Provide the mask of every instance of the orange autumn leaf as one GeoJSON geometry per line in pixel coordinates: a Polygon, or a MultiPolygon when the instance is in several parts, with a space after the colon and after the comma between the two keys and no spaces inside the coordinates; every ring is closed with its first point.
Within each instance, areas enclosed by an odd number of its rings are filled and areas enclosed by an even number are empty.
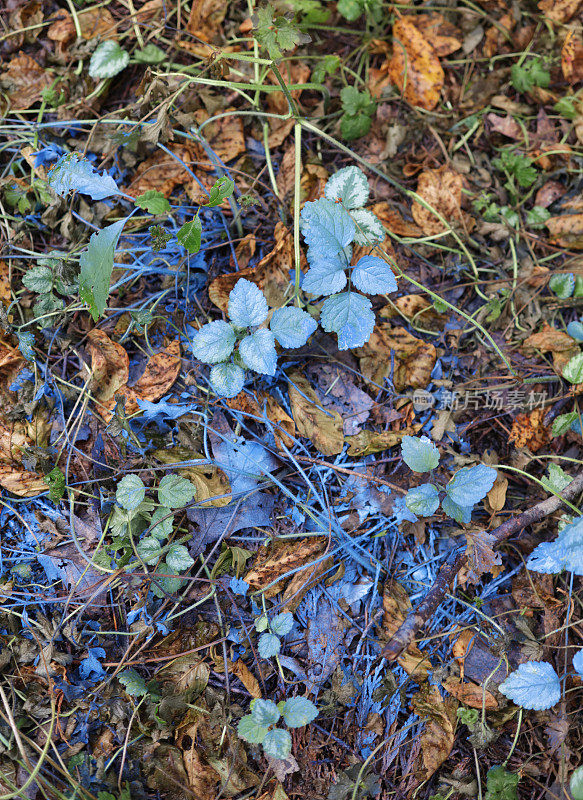
{"type": "Polygon", "coordinates": [[[420,14],[412,19],[417,28],[425,37],[432,47],[437,56],[444,57],[453,53],[461,47],[463,35],[454,25],[446,21],[444,17],[438,13],[429,13],[427,14],[420,14]]]}
{"type": "MultiPolygon", "coordinates": [[[[426,170],[419,176],[417,190],[419,197],[453,227],[461,224],[467,230],[472,229],[474,220],[461,210],[463,179],[460,174],[445,164],[438,169],[432,169],[426,170]]],[[[416,199],[412,206],[412,214],[415,221],[426,235],[434,235],[449,229],[430,209],[416,199]]]]}
{"type": "Polygon", "coordinates": [[[415,17],[403,17],[395,21],[393,28],[393,54],[389,64],[389,74],[391,81],[410,104],[430,111],[437,106],[444,81],[444,71],[432,46],[414,23],[415,17]]]}
{"type": "Polygon", "coordinates": [[[541,0],[538,4],[539,9],[546,17],[554,22],[560,23],[569,21],[576,13],[581,5],[582,0],[541,0]]]}
{"type": "Polygon", "coordinates": [[[373,206],[371,210],[378,218],[387,230],[397,236],[416,238],[423,236],[423,230],[415,223],[405,219],[400,210],[395,206],[391,206],[387,201],[381,201],[373,206]]]}
{"type": "Polygon", "coordinates": [[[513,423],[509,439],[510,442],[514,442],[517,448],[522,448],[526,447],[530,452],[535,453],[551,440],[551,436],[550,429],[543,423],[547,413],[547,409],[538,408],[527,414],[518,414],[513,423]]]}
{"type": "Polygon", "coordinates": [[[13,110],[25,110],[41,99],[43,90],[51,85],[51,77],[32,57],[20,51],[9,63],[7,69],[0,77],[0,87],[4,87],[7,92],[13,110]]]}
{"type": "Polygon", "coordinates": [[[545,223],[549,231],[552,243],[566,248],[579,250],[583,249],[583,213],[575,213],[571,214],[563,214],[559,216],[554,216],[548,219],[545,223]]]}
{"type": "Polygon", "coordinates": [[[575,34],[574,30],[570,30],[567,34],[561,52],[561,66],[563,75],[566,81],[570,84],[576,84],[583,80],[583,41],[580,35],[575,34]]]}

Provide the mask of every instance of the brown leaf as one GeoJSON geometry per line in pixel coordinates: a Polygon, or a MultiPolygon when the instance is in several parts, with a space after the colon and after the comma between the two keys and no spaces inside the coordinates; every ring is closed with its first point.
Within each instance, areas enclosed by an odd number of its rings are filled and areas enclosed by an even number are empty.
{"type": "MultiPolygon", "coordinates": [[[[453,226],[457,224],[470,231],[475,221],[461,210],[463,179],[461,175],[445,164],[438,169],[425,170],[419,177],[417,189],[417,194],[448,223],[453,226]]],[[[435,214],[415,199],[412,206],[412,216],[426,235],[434,235],[448,229],[435,214]]]]}
{"type": "Polygon", "coordinates": [[[397,207],[389,205],[387,201],[382,201],[373,205],[371,209],[373,213],[377,216],[385,228],[390,232],[398,236],[416,238],[423,236],[423,230],[416,224],[405,219],[397,207]]]}
{"type": "Polygon", "coordinates": [[[212,42],[220,32],[220,26],[224,19],[226,14],[228,4],[222,0],[198,0],[192,3],[190,15],[186,26],[189,33],[198,38],[202,39],[207,42],[212,42]]]}
{"type": "Polygon", "coordinates": [[[11,465],[0,462],[0,485],[8,491],[20,497],[32,497],[47,491],[48,487],[42,475],[24,470],[17,464],[11,465]]]}
{"type": "Polygon", "coordinates": [[[502,116],[491,112],[485,116],[485,120],[489,123],[490,130],[493,132],[499,133],[509,138],[517,140],[522,140],[524,136],[522,130],[514,118],[510,115],[502,116]]]}
{"type": "MultiPolygon", "coordinates": [[[[243,120],[238,116],[227,113],[235,110],[230,106],[222,111],[227,115],[206,124],[204,128],[204,137],[216,157],[225,162],[229,161],[246,152],[246,148],[243,124],[243,120]]],[[[214,168],[214,162],[209,162],[209,155],[198,144],[195,148],[198,154],[197,160],[207,164],[207,168],[214,168]]],[[[211,114],[202,111],[196,113],[196,120],[199,125],[208,120],[211,114]]]]}
{"type": "MultiPolygon", "coordinates": [[[[205,464],[198,466],[183,467],[176,470],[179,475],[188,479],[195,486],[197,502],[204,508],[211,506],[216,507],[226,507],[232,499],[230,482],[224,472],[216,466],[205,464]]],[[[153,456],[163,464],[175,464],[186,461],[201,460],[207,460],[200,454],[187,448],[175,447],[153,451],[153,456]]]]}
{"type": "Polygon", "coordinates": [[[457,702],[450,698],[442,699],[437,688],[433,686],[423,688],[412,697],[411,704],[414,712],[426,721],[420,740],[422,763],[419,767],[418,776],[421,780],[428,780],[448,757],[453,747],[456,721],[457,702]]]}
{"type": "Polygon", "coordinates": [[[309,439],[319,452],[325,455],[335,455],[341,452],[344,444],[343,421],[339,413],[322,407],[316,394],[308,382],[301,374],[295,372],[290,376],[289,397],[293,417],[300,435],[309,439]]]}
{"type": "Polygon", "coordinates": [[[538,7],[541,12],[548,18],[554,22],[559,23],[569,21],[577,12],[581,4],[582,0],[540,0],[538,7]]]}
{"type": "MultiPolygon", "coordinates": [[[[300,85],[309,81],[311,70],[304,61],[287,61],[282,64],[281,72],[286,85],[300,85]]],[[[276,148],[281,146],[293,128],[294,119],[283,119],[272,118],[268,119],[269,127],[269,148],[276,148]]],[[[283,91],[269,93],[266,100],[267,108],[270,113],[284,115],[288,113],[288,103],[283,91]]],[[[271,84],[279,87],[279,81],[271,69],[266,75],[271,84]]],[[[302,90],[294,89],[289,92],[298,105],[302,90]]]]}
{"type": "Polygon", "coordinates": [[[403,437],[407,435],[416,435],[422,426],[416,425],[409,428],[397,431],[381,431],[377,432],[368,430],[363,430],[356,435],[346,436],[345,442],[349,445],[348,455],[357,457],[380,452],[391,447],[395,446],[401,442],[403,437]]]}
{"type": "Polygon", "coordinates": [[[394,351],[395,361],[393,378],[396,390],[400,392],[407,387],[414,388],[425,388],[429,383],[431,374],[437,358],[437,353],[434,345],[417,338],[401,327],[393,327],[386,323],[376,326],[368,343],[354,352],[360,360],[360,367],[364,376],[382,386],[385,378],[389,376],[391,368],[391,351],[394,351]]]}
{"type": "Polygon", "coordinates": [[[259,682],[246,665],[240,658],[234,663],[232,662],[228,662],[230,672],[240,679],[252,698],[262,698],[259,682]]]}
{"type": "Polygon", "coordinates": [[[7,69],[0,78],[0,84],[7,88],[12,110],[25,110],[41,99],[42,91],[50,85],[51,77],[32,57],[20,51],[9,63],[7,69]]]}
{"type": "Polygon", "coordinates": [[[288,448],[292,448],[296,431],[296,426],[294,421],[272,396],[266,393],[258,393],[258,398],[265,407],[265,413],[273,425],[273,431],[276,442],[279,448],[282,444],[288,448]]]}
{"type": "Polygon", "coordinates": [[[469,569],[466,576],[466,580],[471,583],[475,584],[479,582],[483,574],[489,573],[495,578],[502,570],[502,561],[500,552],[495,552],[493,548],[496,543],[495,537],[491,534],[485,531],[465,531],[467,543],[466,552],[469,569]]]}
{"type": "Polygon", "coordinates": [[[267,545],[260,548],[257,553],[254,565],[248,573],[244,576],[244,580],[252,587],[263,590],[264,596],[268,599],[274,596],[286,588],[285,595],[288,609],[294,601],[297,608],[302,596],[313,583],[312,574],[318,579],[322,571],[321,567],[322,561],[317,566],[312,563],[326,552],[328,542],[325,537],[313,537],[300,540],[273,540],[267,545]],[[293,570],[306,566],[292,577],[287,589],[285,581],[277,581],[281,576],[293,570]],[[309,582],[302,594],[296,595],[297,589],[309,580],[309,582]],[[287,591],[293,583],[295,587],[294,591],[287,591]],[[275,585],[265,588],[275,580],[275,585]]]}
{"type": "Polygon", "coordinates": [[[117,38],[117,30],[115,20],[107,8],[102,7],[100,8],[91,8],[85,11],[81,11],[78,15],[82,38],[89,40],[98,37],[102,40],[117,38]]]}
{"type": "Polygon", "coordinates": [[[425,37],[432,47],[437,56],[444,57],[453,53],[462,46],[461,38],[463,34],[454,25],[450,23],[439,13],[423,13],[413,17],[408,18],[412,20],[415,26],[425,37]]]}
{"type": "Polygon", "coordinates": [[[509,40],[509,35],[515,25],[515,20],[512,12],[508,12],[501,17],[497,25],[490,27],[486,32],[483,50],[484,56],[490,58],[498,53],[509,40]]]}
{"type": "Polygon", "coordinates": [[[539,332],[528,337],[523,343],[522,348],[526,354],[532,353],[531,347],[544,353],[551,352],[553,359],[553,366],[558,373],[562,373],[562,370],[571,357],[578,353],[579,349],[574,340],[566,333],[550,326],[546,321],[539,332]]]}
{"type": "Polygon", "coordinates": [[[533,453],[535,453],[550,441],[552,437],[549,428],[544,425],[544,421],[547,411],[543,408],[536,408],[532,412],[524,414],[518,414],[514,420],[509,438],[509,442],[514,442],[517,448],[527,447],[533,453]]]}
{"type": "Polygon", "coordinates": [[[449,677],[441,683],[445,690],[466,706],[473,708],[480,709],[484,706],[488,710],[492,710],[498,708],[498,703],[494,695],[490,692],[477,684],[469,682],[468,683],[460,681],[454,677],[449,677]]]}
{"type": "Polygon", "coordinates": [[[390,305],[385,306],[380,310],[379,315],[382,319],[390,319],[397,315],[399,311],[408,321],[413,321],[422,328],[434,330],[441,330],[447,321],[447,315],[438,313],[431,302],[426,296],[417,294],[402,295],[394,301],[394,305],[390,305]]]}
{"type": "MultiPolygon", "coordinates": [[[[243,237],[235,247],[235,257],[236,255],[238,269],[245,269],[248,265],[251,258],[255,255],[256,247],[256,239],[255,234],[249,233],[243,237]]],[[[234,260],[231,255],[230,264],[233,271],[236,267],[234,260]]]]}
{"type": "Polygon", "coordinates": [[[88,335],[91,358],[91,375],[92,379],[91,390],[98,403],[103,404],[113,399],[116,393],[126,385],[129,377],[129,358],[127,353],[121,345],[112,341],[105,332],[99,329],[93,329],[88,335]]]}
{"type": "Polygon", "coordinates": [[[505,504],[508,485],[508,479],[503,474],[498,473],[492,489],[487,493],[487,505],[492,512],[498,512],[502,510],[505,504]]]}
{"type": "Polygon", "coordinates": [[[444,81],[444,72],[433,48],[415,24],[416,17],[406,16],[396,20],[393,27],[393,54],[389,64],[389,74],[392,82],[411,105],[431,110],[438,104],[444,81]]]}
{"type": "MultiPolygon", "coordinates": [[[[7,262],[0,260],[0,301],[5,305],[9,305],[12,296],[11,291],[10,269],[7,262]]],[[[1,357],[1,346],[0,348],[0,359],[1,357]]]]}
{"type": "Polygon", "coordinates": [[[565,186],[558,181],[550,180],[545,183],[537,192],[535,196],[534,205],[546,208],[549,206],[564,195],[566,191],[565,186]]]}
{"type": "Polygon", "coordinates": [[[191,161],[190,151],[185,147],[171,144],[167,147],[175,154],[176,158],[163,151],[158,150],[138,166],[131,181],[126,190],[129,195],[135,198],[149,190],[156,190],[168,197],[177,186],[191,183],[192,178],[187,169],[180,163],[179,158],[187,164],[191,161]]]}
{"type": "Polygon", "coordinates": [[[549,218],[545,223],[549,231],[551,237],[551,241],[559,246],[578,250],[583,249],[583,213],[575,213],[573,214],[565,214],[549,218]]]}
{"type": "MultiPolygon", "coordinates": [[[[393,636],[404,621],[412,606],[408,595],[403,586],[396,582],[391,581],[385,584],[383,592],[383,604],[382,637],[388,640],[393,636]]],[[[432,665],[414,642],[407,649],[397,660],[399,664],[409,675],[413,675],[417,682],[426,680],[432,665]]]]}
{"type": "Polygon", "coordinates": [[[133,386],[134,393],[143,400],[154,401],[159,399],[168,392],[178,377],[181,368],[180,347],[179,340],[174,340],[160,351],[149,358],[142,375],[133,386]]]}
{"type": "Polygon", "coordinates": [[[219,773],[211,766],[207,763],[199,752],[196,736],[189,737],[190,745],[189,749],[183,752],[183,761],[190,788],[194,797],[198,800],[215,800],[220,779],[219,773]]]}

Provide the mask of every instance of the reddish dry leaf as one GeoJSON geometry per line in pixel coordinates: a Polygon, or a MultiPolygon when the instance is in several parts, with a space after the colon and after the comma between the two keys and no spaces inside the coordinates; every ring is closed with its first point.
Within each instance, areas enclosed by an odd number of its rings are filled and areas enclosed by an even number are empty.
{"type": "Polygon", "coordinates": [[[533,453],[535,453],[549,442],[552,437],[549,428],[543,424],[547,411],[542,408],[538,408],[527,414],[518,414],[513,423],[509,438],[509,442],[514,442],[517,448],[527,447],[533,453]]]}
{"type": "Polygon", "coordinates": [[[561,65],[564,78],[570,84],[575,84],[583,81],[583,39],[572,30],[567,33],[561,52],[561,65]]]}
{"type": "Polygon", "coordinates": [[[408,294],[395,299],[394,304],[385,306],[380,310],[379,315],[382,319],[390,319],[396,316],[400,313],[408,320],[419,324],[420,327],[432,330],[442,330],[447,320],[447,315],[438,313],[429,299],[425,295],[412,294],[408,294]]]}
{"type": "Polygon", "coordinates": [[[564,185],[557,181],[551,180],[545,183],[537,192],[534,202],[535,206],[539,206],[546,208],[564,195],[567,191],[564,185]]]}
{"type": "Polygon", "coordinates": [[[164,0],[149,0],[145,3],[144,3],[136,13],[134,18],[139,25],[149,21],[161,15],[161,13],[164,9],[164,0]]]}
{"type": "Polygon", "coordinates": [[[51,85],[51,77],[33,58],[20,51],[9,63],[7,69],[0,78],[0,84],[6,88],[11,105],[11,110],[25,110],[41,99],[43,90],[51,85]]]}
{"type": "Polygon", "coordinates": [[[431,110],[437,106],[444,83],[444,72],[434,49],[416,25],[416,17],[407,16],[396,20],[393,29],[393,54],[389,64],[389,73],[391,81],[411,105],[431,110]]]}
{"type": "Polygon", "coordinates": [[[554,22],[560,23],[569,21],[577,12],[581,4],[582,0],[541,0],[538,4],[538,8],[546,17],[554,22]]]}
{"type": "Polygon", "coordinates": [[[488,710],[492,710],[498,708],[498,702],[492,693],[480,686],[472,682],[463,682],[458,680],[454,677],[451,677],[442,682],[443,688],[450,694],[466,706],[473,708],[480,709],[484,706],[488,710]]]}
{"type": "MultiPolygon", "coordinates": [[[[462,211],[461,206],[463,182],[462,176],[450,167],[445,165],[437,169],[425,170],[418,178],[417,195],[452,226],[461,225],[468,231],[473,227],[474,220],[462,211]]],[[[412,216],[426,235],[435,235],[448,229],[435,214],[415,199],[412,208],[412,216]]]]}
{"type": "Polygon", "coordinates": [[[416,238],[423,236],[423,232],[421,228],[413,222],[406,220],[396,206],[391,206],[387,201],[382,201],[372,206],[371,211],[376,215],[387,230],[397,236],[416,238]]]}
{"type": "Polygon", "coordinates": [[[494,132],[499,133],[509,138],[517,140],[523,140],[523,134],[522,130],[514,118],[509,115],[503,116],[492,113],[486,114],[485,119],[489,124],[491,131],[494,132]]]}
{"type": "Polygon", "coordinates": [[[187,24],[187,29],[190,34],[207,42],[212,42],[220,32],[220,26],[224,19],[226,14],[228,4],[222,0],[197,0],[192,3],[190,15],[187,24]]]}
{"type": "Polygon", "coordinates": [[[387,449],[395,446],[401,442],[404,436],[413,436],[417,434],[421,428],[421,425],[415,425],[411,427],[396,431],[381,431],[377,432],[369,430],[362,430],[358,434],[346,436],[346,442],[349,446],[348,455],[358,457],[381,452],[387,449]]]}
{"type": "Polygon", "coordinates": [[[490,58],[498,53],[509,40],[508,36],[515,25],[515,19],[512,12],[508,12],[502,16],[496,25],[489,28],[486,33],[483,49],[484,56],[490,58]]]}
{"type": "Polygon", "coordinates": [[[383,90],[388,86],[392,84],[392,80],[390,74],[390,61],[384,61],[379,68],[370,67],[368,74],[368,88],[372,96],[377,99],[381,96],[383,90]]]}
{"type": "Polygon", "coordinates": [[[541,330],[537,333],[531,335],[524,341],[522,347],[527,355],[532,353],[532,349],[538,350],[543,353],[552,353],[553,361],[553,366],[558,373],[562,373],[563,368],[572,356],[576,355],[579,351],[579,349],[575,342],[567,333],[558,330],[545,322],[541,330]]]}
{"type": "Polygon", "coordinates": [[[47,491],[48,486],[43,477],[39,474],[23,470],[22,466],[17,464],[11,465],[0,462],[0,485],[6,490],[20,497],[33,497],[47,491]]]}
{"type": "MultiPolygon", "coordinates": [[[[217,158],[226,163],[247,152],[242,118],[238,116],[235,108],[229,107],[222,111],[226,115],[205,125],[203,129],[204,138],[217,158]]],[[[197,154],[197,160],[208,169],[214,169],[215,162],[209,160],[209,154],[199,145],[195,145],[194,150],[197,154]]],[[[199,125],[207,121],[210,116],[207,111],[200,111],[195,114],[196,121],[199,125]]]]}
{"type": "Polygon", "coordinates": [[[466,535],[467,545],[466,550],[468,569],[465,576],[466,581],[473,584],[477,584],[480,581],[483,574],[488,573],[495,577],[502,571],[502,561],[500,552],[494,552],[495,539],[493,535],[485,531],[466,531],[466,535]]]}
{"type": "Polygon", "coordinates": [[[489,510],[495,513],[500,511],[504,508],[508,486],[508,479],[503,474],[499,473],[492,488],[487,495],[487,505],[489,510]]]}

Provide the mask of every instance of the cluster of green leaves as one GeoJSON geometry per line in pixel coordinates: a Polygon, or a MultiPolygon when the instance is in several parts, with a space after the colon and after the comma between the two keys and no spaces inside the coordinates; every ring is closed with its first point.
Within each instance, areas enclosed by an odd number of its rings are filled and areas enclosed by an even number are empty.
{"type": "Polygon", "coordinates": [[[502,150],[499,157],[492,159],[492,166],[504,173],[507,179],[505,186],[514,199],[518,198],[519,194],[519,189],[529,189],[538,177],[538,173],[531,158],[521,153],[510,150],[502,150]]]}
{"type": "Polygon", "coordinates": [[[162,478],[157,489],[158,504],[146,497],[146,488],[140,477],[134,474],[123,476],[116,490],[116,503],[110,517],[109,528],[111,543],[108,548],[118,567],[124,566],[137,557],[148,566],[156,566],[157,578],[151,589],[159,597],[178,592],[183,582],[178,576],[188,570],[195,562],[183,544],[165,544],[174,532],[174,514],[177,509],[183,508],[191,502],[195,495],[195,488],[190,481],[177,475],[167,475],[162,478]]]}
{"type": "Polygon", "coordinates": [[[521,63],[514,64],[511,69],[511,80],[514,87],[517,91],[523,93],[528,92],[535,87],[547,88],[550,83],[550,73],[541,57],[535,57],[521,63]]]}
{"type": "MultiPolygon", "coordinates": [[[[517,229],[520,225],[520,217],[518,212],[513,208],[507,205],[500,206],[491,193],[485,193],[473,201],[474,209],[481,214],[483,219],[487,222],[496,222],[503,221],[511,227],[517,229]]],[[[525,219],[525,223],[528,228],[535,230],[543,228],[546,222],[551,216],[549,211],[545,208],[541,206],[535,206],[526,212],[525,219]]]]}
{"type": "Polygon", "coordinates": [[[285,759],[290,755],[292,742],[289,731],[274,726],[282,718],[288,728],[302,727],[313,721],[318,715],[318,708],[307,698],[298,696],[276,704],[270,700],[254,699],[251,704],[251,714],[245,716],[240,720],[237,730],[239,737],[252,744],[261,744],[266,755],[276,759],[285,759]]]}
{"type": "Polygon", "coordinates": [[[343,138],[348,141],[362,137],[369,132],[372,124],[372,118],[376,110],[376,104],[367,88],[360,91],[354,86],[347,86],[342,89],[340,95],[343,112],[340,121],[340,131],[343,138]]]}
{"type": "Polygon", "coordinates": [[[45,258],[39,260],[37,266],[33,267],[26,272],[22,279],[23,286],[39,295],[32,309],[34,316],[42,327],[46,327],[51,324],[51,315],[64,307],[64,299],[56,295],[69,296],[78,290],[78,272],[75,265],[68,258],[66,253],[53,251],[45,258]]]}
{"type": "MultiPolygon", "coordinates": [[[[293,50],[296,46],[311,42],[311,37],[300,30],[294,19],[294,14],[280,14],[272,4],[268,2],[266,6],[257,9],[251,18],[253,25],[253,35],[259,45],[267,51],[271,59],[276,60],[282,58],[285,51],[293,50]]],[[[311,6],[311,14],[315,12],[315,6],[311,6]]],[[[302,11],[301,6],[297,11],[302,11]]]]}
{"type": "Polygon", "coordinates": [[[51,199],[50,195],[47,190],[46,182],[40,179],[33,179],[31,186],[23,186],[17,182],[6,181],[2,187],[2,196],[9,207],[16,210],[21,214],[26,214],[32,211],[36,207],[37,203],[46,206],[50,203],[51,199]]]}
{"type": "Polygon", "coordinates": [[[519,774],[509,772],[501,765],[497,765],[490,768],[487,774],[486,791],[484,796],[484,800],[517,800],[517,788],[519,780],[519,774]]]}
{"type": "Polygon", "coordinates": [[[281,641],[280,637],[289,633],[293,626],[293,615],[288,612],[282,612],[270,621],[266,615],[260,616],[255,622],[255,627],[257,631],[261,633],[258,643],[258,648],[259,654],[262,658],[266,658],[278,655],[281,649],[281,641]]]}

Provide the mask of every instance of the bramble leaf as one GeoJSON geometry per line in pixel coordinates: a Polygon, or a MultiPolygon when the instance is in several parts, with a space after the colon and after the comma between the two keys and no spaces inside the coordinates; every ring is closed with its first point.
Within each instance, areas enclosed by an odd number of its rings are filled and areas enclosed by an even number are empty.
{"type": "Polygon", "coordinates": [[[347,292],[339,294],[335,294],[325,300],[321,312],[321,323],[324,331],[337,333],[339,350],[345,350],[361,346],[368,341],[374,329],[375,319],[370,300],[362,295],[354,292],[347,292]]]}
{"type": "Polygon", "coordinates": [[[245,373],[243,369],[237,365],[230,363],[223,362],[212,367],[210,374],[210,381],[213,389],[218,395],[226,397],[235,397],[243,388],[245,377],[245,373]]]}
{"type": "Polygon", "coordinates": [[[459,523],[469,524],[471,521],[472,505],[468,506],[463,506],[455,502],[447,494],[442,501],[442,508],[443,512],[459,523]]]}
{"type": "Polygon", "coordinates": [[[578,674],[583,678],[583,649],[579,649],[575,654],[573,658],[573,667],[578,674]]]}
{"type": "Polygon", "coordinates": [[[464,507],[469,507],[480,501],[485,497],[492,487],[496,479],[497,473],[495,469],[480,464],[472,467],[465,467],[459,470],[455,474],[446,487],[446,492],[452,501],[458,505],[464,507]]]}
{"type": "Polygon", "coordinates": [[[268,727],[257,722],[252,715],[245,715],[239,722],[237,728],[238,737],[252,744],[261,744],[263,741],[269,729],[268,727]]]}
{"type": "Polygon", "coordinates": [[[404,436],[401,442],[401,451],[403,459],[409,468],[416,472],[421,473],[428,472],[434,469],[438,466],[440,458],[437,446],[426,436],[417,437],[409,436],[404,436]]]}
{"type": "Polygon", "coordinates": [[[53,284],[53,273],[50,267],[44,266],[35,266],[30,269],[23,275],[22,280],[23,285],[30,290],[42,294],[51,292],[53,284]]]}
{"type": "Polygon", "coordinates": [[[354,243],[365,246],[378,243],[383,241],[385,237],[385,232],[381,223],[373,213],[365,209],[357,209],[350,213],[356,225],[354,239],[354,243]]]}
{"type": "Polygon", "coordinates": [[[93,234],[90,238],[87,249],[82,252],[80,258],[79,293],[82,299],[88,304],[92,318],[96,322],[103,313],[106,307],[114,261],[115,250],[124,226],[127,220],[125,218],[93,234]]]}
{"type": "Polygon", "coordinates": [[[290,306],[283,308],[279,308],[274,311],[270,323],[270,329],[281,346],[290,349],[302,347],[317,328],[317,323],[308,313],[294,306],[290,306]]]}
{"type": "Polygon", "coordinates": [[[334,258],[348,245],[353,241],[355,232],[355,225],[351,217],[341,204],[337,204],[326,198],[319,198],[318,200],[306,202],[301,212],[300,223],[304,238],[309,248],[308,258],[311,264],[313,259],[320,257],[327,259],[334,258]]]}
{"type": "Polygon", "coordinates": [[[277,723],[280,718],[281,714],[276,704],[272,700],[254,699],[251,704],[251,714],[254,720],[260,724],[265,725],[271,725],[277,723]]]}
{"type": "Polygon", "coordinates": [[[158,499],[161,505],[167,508],[181,508],[188,504],[194,497],[196,493],[194,485],[187,479],[178,475],[166,475],[161,480],[158,489],[158,499]]]}
{"type": "Polygon", "coordinates": [[[556,296],[561,299],[566,299],[572,296],[575,286],[575,276],[571,273],[559,273],[552,276],[549,281],[549,287],[556,296]]]}
{"type": "Polygon", "coordinates": [[[310,260],[310,267],[304,277],[302,283],[302,289],[303,291],[316,296],[333,294],[343,289],[347,282],[346,271],[347,265],[342,256],[327,257],[317,256],[310,260]]]}
{"type": "Polygon", "coordinates": [[[163,507],[158,507],[152,515],[150,526],[150,535],[160,540],[164,540],[172,533],[174,524],[174,518],[169,508],[163,507]]]}
{"type": "Polygon", "coordinates": [[[384,294],[396,291],[398,289],[395,277],[390,267],[383,259],[373,256],[362,256],[353,269],[351,277],[352,282],[357,289],[368,294],[384,294]]]}
{"type": "Polygon", "coordinates": [[[279,614],[271,621],[270,626],[272,632],[280,636],[283,636],[290,632],[293,626],[293,615],[289,612],[284,612],[279,614]]]}
{"type": "Polygon", "coordinates": [[[155,565],[162,555],[160,541],[153,536],[147,536],[139,541],[136,546],[136,550],[141,559],[148,565],[155,565]]]}
{"type": "Polygon", "coordinates": [[[547,662],[530,661],[519,665],[518,669],[509,675],[499,686],[499,691],[516,704],[530,710],[539,710],[548,709],[557,704],[561,698],[561,690],[559,678],[552,666],[547,662]]]}
{"type": "Polygon", "coordinates": [[[248,335],[241,340],[239,347],[239,354],[246,366],[256,372],[262,374],[274,376],[276,372],[277,362],[277,353],[275,347],[273,331],[263,328],[253,333],[248,335]]]}
{"type": "Polygon", "coordinates": [[[65,197],[71,192],[75,191],[88,195],[94,200],[101,200],[121,193],[113,177],[105,173],[101,175],[95,171],[91,163],[86,159],[80,158],[76,152],[62,155],[48,173],[47,183],[60,197],[65,197]]]}
{"type": "Polygon", "coordinates": [[[278,636],[272,633],[266,632],[259,637],[258,646],[259,655],[263,658],[268,658],[279,654],[281,647],[281,642],[278,636]]]}
{"type": "Polygon", "coordinates": [[[121,507],[128,511],[133,511],[142,503],[145,497],[145,486],[140,477],[134,474],[130,474],[124,476],[119,483],[116,492],[116,500],[121,507]]]}
{"type": "Polygon", "coordinates": [[[290,755],[291,751],[292,741],[290,733],[283,729],[275,728],[268,732],[262,742],[264,752],[272,758],[277,759],[285,759],[290,755]]]}
{"type": "Polygon", "coordinates": [[[579,353],[571,358],[563,369],[563,377],[572,384],[578,384],[583,383],[583,353],[579,353]]]}
{"type": "Polygon", "coordinates": [[[567,329],[567,333],[573,338],[578,341],[583,341],[583,323],[580,321],[573,321],[568,324],[567,329]]]}
{"type": "Polygon", "coordinates": [[[222,320],[218,320],[205,324],[194,336],[192,342],[192,350],[195,357],[199,360],[205,363],[216,363],[227,360],[232,353],[236,340],[236,336],[235,332],[230,324],[222,320]]]}
{"type": "Polygon", "coordinates": [[[188,550],[184,545],[174,544],[169,549],[166,555],[166,562],[170,568],[170,569],[179,573],[190,569],[193,565],[195,563],[188,550]]]}
{"type": "Polygon", "coordinates": [[[305,697],[297,696],[286,701],[282,707],[282,716],[284,721],[289,728],[303,727],[313,721],[318,715],[318,710],[314,703],[305,697]]]}
{"type": "Polygon", "coordinates": [[[405,497],[405,503],[407,508],[413,513],[419,516],[428,517],[435,513],[439,506],[439,494],[437,488],[432,484],[428,483],[409,489],[405,497]]]}
{"type": "Polygon", "coordinates": [[[253,283],[245,279],[241,278],[237,282],[229,295],[228,308],[228,315],[235,326],[243,328],[259,325],[264,322],[268,314],[268,306],[267,301],[261,290],[253,283]]]}
{"type": "Polygon", "coordinates": [[[324,193],[326,198],[332,201],[341,200],[344,206],[348,209],[355,209],[364,205],[368,199],[369,195],[369,186],[367,178],[360,168],[353,166],[348,166],[338,171],[330,177],[325,187],[324,193]]]}

